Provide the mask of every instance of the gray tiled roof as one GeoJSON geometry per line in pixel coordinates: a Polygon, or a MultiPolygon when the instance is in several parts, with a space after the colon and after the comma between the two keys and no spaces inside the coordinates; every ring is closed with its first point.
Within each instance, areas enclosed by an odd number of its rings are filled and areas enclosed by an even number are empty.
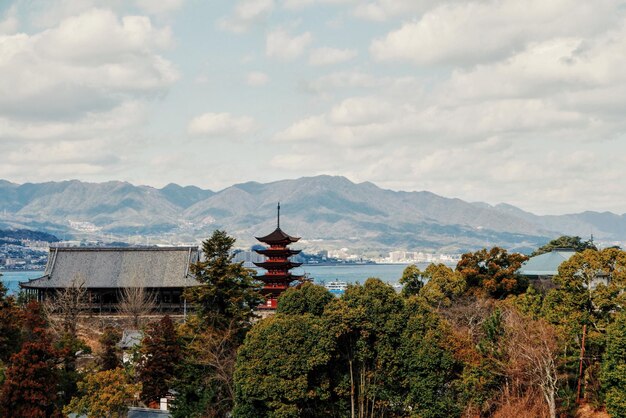
{"type": "Polygon", "coordinates": [[[185,287],[199,284],[189,274],[189,264],[197,260],[198,254],[198,247],[134,247],[126,248],[104,247],[51,247],[48,262],[43,276],[22,284],[23,288],[58,288],[69,287],[74,279],[84,279],[86,288],[161,287],[185,287]]]}
{"type": "Polygon", "coordinates": [[[169,411],[163,411],[155,409],[142,408],[130,407],[128,413],[128,418],[169,418],[172,416],[169,411]]]}
{"type": "Polygon", "coordinates": [[[559,266],[565,261],[575,254],[575,250],[553,250],[553,251],[532,257],[522,264],[521,268],[518,271],[519,274],[526,276],[553,276],[557,274],[559,266]]]}

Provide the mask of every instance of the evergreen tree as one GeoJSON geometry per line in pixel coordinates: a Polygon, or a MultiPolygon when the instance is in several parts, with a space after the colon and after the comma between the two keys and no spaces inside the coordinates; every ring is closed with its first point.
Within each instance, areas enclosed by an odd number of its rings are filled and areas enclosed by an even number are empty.
{"type": "Polygon", "coordinates": [[[327,307],[325,314],[328,327],[335,336],[337,349],[329,369],[333,373],[334,391],[340,399],[340,403],[354,416],[365,416],[370,410],[374,415],[398,413],[404,409],[405,389],[402,359],[398,352],[407,320],[403,298],[390,286],[377,279],[369,278],[363,286],[355,285],[349,286],[344,295],[338,300],[327,307]]]}
{"type": "Polygon", "coordinates": [[[403,296],[409,296],[418,294],[421,289],[424,285],[423,279],[422,278],[423,274],[416,265],[412,264],[404,269],[400,282],[403,286],[402,291],[403,296]]]}
{"type": "Polygon", "coordinates": [[[548,243],[540,247],[534,251],[531,255],[532,257],[546,253],[558,248],[574,249],[577,252],[581,252],[588,249],[597,250],[597,248],[591,239],[584,242],[579,236],[562,236],[552,240],[548,243]]]}
{"type": "Polygon", "coordinates": [[[309,282],[305,282],[299,287],[289,288],[279,297],[277,311],[279,313],[290,315],[302,315],[306,313],[316,316],[321,316],[327,304],[333,300],[334,296],[324,287],[309,282]]]}
{"type": "Polygon", "coordinates": [[[166,315],[158,322],[151,323],[147,328],[144,335],[140,351],[141,355],[141,359],[138,367],[138,379],[142,384],[142,389],[141,398],[144,403],[158,402],[160,398],[165,396],[169,388],[170,382],[173,378],[182,358],[178,337],[173,323],[170,317],[166,315]]]}
{"type": "Polygon", "coordinates": [[[312,417],[333,416],[332,411],[334,404],[330,400],[329,363],[334,346],[333,336],[321,318],[306,313],[302,315],[285,315],[279,314],[261,321],[252,328],[239,352],[237,360],[237,369],[235,374],[236,402],[234,417],[243,418],[270,417],[312,417]]]}
{"type": "Polygon", "coordinates": [[[606,339],[606,351],[602,366],[602,385],[605,392],[607,411],[614,417],[626,417],[626,311],[621,311],[617,316],[615,322],[608,327],[606,339]]]}
{"type": "Polygon", "coordinates": [[[448,346],[449,344],[448,332],[438,316],[418,296],[407,300],[405,308],[405,315],[408,319],[400,341],[400,346],[396,356],[400,358],[402,363],[403,386],[402,393],[406,393],[403,404],[409,409],[419,411],[419,416],[425,418],[442,418],[459,416],[462,404],[459,400],[458,381],[463,365],[454,357],[448,346]]]}
{"type": "Polygon", "coordinates": [[[422,274],[426,282],[419,293],[431,306],[439,308],[444,307],[449,307],[455,299],[462,295],[466,288],[466,284],[465,280],[461,274],[442,264],[430,264],[422,274]]]}
{"type": "Polygon", "coordinates": [[[99,340],[101,347],[97,357],[97,362],[101,371],[112,370],[120,366],[121,364],[119,356],[119,349],[117,345],[122,335],[114,327],[106,326],[99,340]]]}
{"type": "Polygon", "coordinates": [[[189,317],[181,333],[185,354],[185,358],[181,366],[179,378],[174,382],[174,388],[178,393],[172,412],[175,417],[220,417],[229,413],[232,409],[234,397],[233,374],[237,349],[241,345],[254,317],[253,310],[264,300],[259,292],[261,284],[254,280],[254,271],[243,267],[243,263],[233,263],[231,251],[235,240],[223,231],[216,230],[211,237],[202,243],[203,258],[191,266],[191,271],[200,285],[186,290],[186,297],[197,307],[198,315],[189,317]]]}
{"type": "Polygon", "coordinates": [[[254,278],[254,271],[243,267],[243,262],[237,263],[232,262],[233,255],[231,253],[235,239],[227,235],[225,231],[216,230],[209,239],[205,240],[202,245],[203,259],[191,265],[191,272],[201,285],[188,288],[186,292],[186,297],[198,307],[200,316],[207,324],[215,328],[225,328],[234,320],[243,327],[247,326],[253,315],[253,311],[263,300],[259,293],[260,285],[254,278]]]}

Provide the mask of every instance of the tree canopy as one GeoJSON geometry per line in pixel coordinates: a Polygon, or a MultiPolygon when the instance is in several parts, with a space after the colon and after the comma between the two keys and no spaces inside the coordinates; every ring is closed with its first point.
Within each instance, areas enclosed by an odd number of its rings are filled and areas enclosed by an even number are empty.
{"type": "Polygon", "coordinates": [[[498,247],[494,247],[489,250],[484,249],[471,253],[463,254],[461,259],[457,265],[456,269],[465,279],[468,288],[478,292],[482,292],[492,297],[499,298],[503,298],[510,294],[519,294],[526,290],[527,286],[527,280],[516,272],[528,258],[522,254],[514,253],[509,254],[506,250],[498,247]]]}
{"type": "Polygon", "coordinates": [[[73,413],[80,414],[85,414],[89,418],[125,418],[127,415],[128,405],[134,400],[141,390],[141,384],[136,384],[130,383],[129,379],[123,368],[116,368],[111,370],[106,370],[91,374],[87,374],[84,380],[78,383],[79,395],[73,398],[67,406],[63,410],[65,414],[73,413]]]}
{"type": "Polygon", "coordinates": [[[312,315],[319,316],[323,314],[324,309],[328,303],[332,301],[334,297],[324,286],[320,286],[309,282],[305,282],[299,287],[290,288],[279,297],[277,309],[277,313],[293,315],[301,315],[308,313],[312,315]]]}
{"type": "Polygon", "coordinates": [[[558,238],[552,240],[548,243],[536,249],[531,255],[531,257],[543,254],[551,251],[558,248],[574,249],[577,252],[581,252],[588,249],[597,250],[597,248],[591,239],[583,241],[581,237],[577,236],[569,236],[565,235],[558,238]]]}
{"type": "Polygon", "coordinates": [[[226,327],[233,320],[243,324],[248,322],[253,316],[253,310],[264,300],[259,292],[261,285],[254,278],[254,271],[243,267],[243,262],[237,263],[232,262],[233,256],[231,252],[236,239],[227,235],[225,231],[216,230],[209,239],[205,240],[202,244],[203,259],[191,265],[191,272],[201,285],[186,289],[186,297],[198,307],[200,317],[213,327],[226,327]]]}

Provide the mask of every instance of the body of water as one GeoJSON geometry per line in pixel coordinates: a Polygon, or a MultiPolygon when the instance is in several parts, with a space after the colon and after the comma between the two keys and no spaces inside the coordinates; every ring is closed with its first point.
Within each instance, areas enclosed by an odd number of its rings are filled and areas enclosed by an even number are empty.
{"type": "MultiPolygon", "coordinates": [[[[346,265],[304,265],[299,268],[293,270],[293,274],[306,274],[313,278],[315,283],[320,284],[327,283],[333,281],[343,281],[349,283],[359,283],[363,284],[368,278],[373,277],[378,278],[385,282],[392,283],[398,283],[407,264],[348,264],[346,265]]],[[[417,263],[420,269],[424,270],[429,263],[417,263]]]]}
{"type": "Polygon", "coordinates": [[[44,271],[0,271],[1,276],[0,279],[4,285],[8,290],[8,294],[17,294],[19,291],[19,283],[27,281],[34,278],[41,277],[44,271]]]}

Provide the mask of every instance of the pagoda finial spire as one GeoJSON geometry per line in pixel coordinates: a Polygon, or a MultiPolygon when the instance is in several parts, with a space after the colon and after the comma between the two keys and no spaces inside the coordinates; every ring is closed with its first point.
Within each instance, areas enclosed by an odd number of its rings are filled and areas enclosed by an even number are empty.
{"type": "Polygon", "coordinates": [[[280,228],[280,202],[278,202],[277,209],[277,228],[280,228]]]}

